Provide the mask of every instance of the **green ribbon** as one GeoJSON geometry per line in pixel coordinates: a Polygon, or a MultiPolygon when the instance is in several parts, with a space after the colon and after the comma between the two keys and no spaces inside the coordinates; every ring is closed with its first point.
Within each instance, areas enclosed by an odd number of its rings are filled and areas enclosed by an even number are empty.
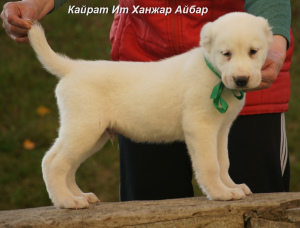
{"type": "MultiPolygon", "coordinates": [[[[226,101],[221,97],[221,94],[225,86],[223,82],[221,80],[220,83],[218,83],[213,89],[210,98],[213,99],[213,104],[216,109],[221,113],[223,114],[227,111],[228,107],[228,105],[226,101]]],[[[205,59],[206,63],[212,72],[221,79],[221,77],[220,75],[214,68],[206,58],[205,59]]],[[[244,92],[240,90],[239,91],[240,95],[236,95],[235,92],[235,90],[232,90],[234,96],[239,100],[240,100],[244,98],[244,92]]]]}

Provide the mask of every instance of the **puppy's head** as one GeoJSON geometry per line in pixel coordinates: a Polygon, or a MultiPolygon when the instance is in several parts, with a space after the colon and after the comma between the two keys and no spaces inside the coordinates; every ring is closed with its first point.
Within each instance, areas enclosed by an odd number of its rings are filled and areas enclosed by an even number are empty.
{"type": "Polygon", "coordinates": [[[231,13],[218,18],[216,21],[208,23],[202,29],[200,37],[200,44],[203,48],[205,56],[208,60],[215,68],[221,74],[222,80],[226,87],[230,89],[252,89],[258,87],[261,82],[261,69],[265,61],[269,47],[272,42],[272,32],[267,20],[261,17],[257,17],[246,13],[231,13]]]}

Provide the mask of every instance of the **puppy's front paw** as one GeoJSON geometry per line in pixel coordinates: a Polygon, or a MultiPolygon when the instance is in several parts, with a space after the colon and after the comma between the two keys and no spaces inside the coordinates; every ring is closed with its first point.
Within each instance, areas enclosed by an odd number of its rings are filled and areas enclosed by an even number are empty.
{"type": "Polygon", "coordinates": [[[85,198],[86,197],[71,197],[69,198],[65,198],[61,200],[58,202],[54,201],[54,205],[57,207],[61,208],[76,209],[88,208],[89,207],[89,203],[88,202],[85,198]]]}
{"type": "Polygon", "coordinates": [[[237,200],[242,199],[246,197],[245,193],[239,188],[227,188],[226,190],[215,192],[211,194],[208,194],[207,197],[211,200],[218,200],[222,201],[233,200],[237,200]]]}
{"type": "Polygon", "coordinates": [[[228,200],[237,200],[242,199],[246,197],[245,193],[239,188],[234,188],[229,190],[229,194],[231,199],[228,200]]]}

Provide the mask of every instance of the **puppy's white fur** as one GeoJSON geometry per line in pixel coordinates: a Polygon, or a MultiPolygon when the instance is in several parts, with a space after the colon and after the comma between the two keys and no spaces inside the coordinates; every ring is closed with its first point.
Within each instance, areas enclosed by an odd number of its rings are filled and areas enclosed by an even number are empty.
{"type": "Polygon", "coordinates": [[[223,16],[214,22],[206,24],[201,33],[201,46],[183,54],[157,62],[144,63],[140,62],[120,62],[73,60],[53,52],[47,42],[42,28],[38,23],[34,24],[29,32],[30,42],[41,62],[48,71],[60,78],[56,91],[57,100],[60,112],[61,124],[59,135],[51,149],[46,154],[42,163],[43,175],[49,195],[55,206],[62,208],[86,208],[91,203],[98,202],[98,198],[92,193],[84,193],[80,190],[75,181],[75,172],[82,162],[94,153],[102,148],[109,138],[108,129],[118,132],[138,142],[165,142],[182,141],[186,142],[198,183],[209,199],[216,200],[224,200],[241,199],[252,192],[245,184],[236,185],[231,179],[228,173],[229,163],[227,147],[227,139],[230,126],[244,105],[244,100],[237,100],[229,89],[224,89],[222,96],[229,105],[227,112],[222,114],[216,110],[210,97],[213,87],[221,81],[207,66],[204,59],[204,55],[221,74],[225,86],[231,89],[245,89],[255,88],[260,84],[261,78],[260,70],[265,60],[268,48],[272,40],[271,30],[266,20],[243,13],[233,13],[223,16]],[[248,83],[243,88],[239,88],[235,83],[235,78],[241,76],[248,77],[248,83]],[[258,50],[255,54],[249,54],[252,49],[258,50]],[[230,55],[224,54],[230,51],[230,55]]]}

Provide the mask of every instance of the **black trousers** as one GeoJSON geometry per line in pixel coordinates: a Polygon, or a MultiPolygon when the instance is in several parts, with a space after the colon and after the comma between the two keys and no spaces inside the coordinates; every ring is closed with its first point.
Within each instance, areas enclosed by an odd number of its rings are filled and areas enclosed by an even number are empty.
{"type": "MultiPolygon", "coordinates": [[[[230,164],[229,174],[236,183],[246,183],[253,193],[272,192],[280,192],[289,191],[290,174],[288,157],[284,115],[282,112],[277,114],[268,114],[244,116],[239,116],[234,123],[230,131],[228,144],[230,164]]],[[[140,200],[153,200],[177,198],[189,197],[193,197],[193,187],[191,182],[193,174],[190,158],[185,144],[178,142],[170,144],[159,144],[137,143],[133,142],[119,134],[120,162],[121,177],[120,192],[121,201],[140,200]]]]}

